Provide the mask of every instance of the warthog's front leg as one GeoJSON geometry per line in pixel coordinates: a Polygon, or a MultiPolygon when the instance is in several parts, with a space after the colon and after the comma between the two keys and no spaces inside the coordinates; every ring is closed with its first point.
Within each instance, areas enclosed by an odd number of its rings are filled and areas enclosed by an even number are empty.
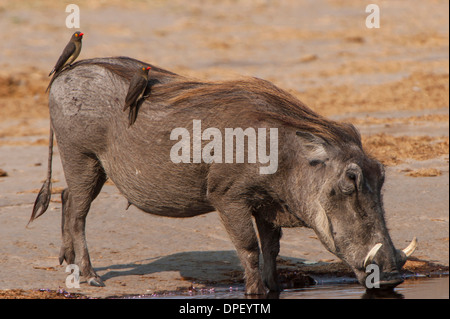
{"type": "Polygon", "coordinates": [[[246,294],[264,294],[267,292],[262,280],[259,268],[259,249],[257,236],[253,224],[251,215],[247,207],[231,203],[223,208],[219,208],[219,213],[223,223],[235,247],[244,270],[246,286],[246,294]]]}
{"type": "Polygon", "coordinates": [[[279,253],[280,247],[281,227],[276,226],[269,222],[265,220],[263,216],[259,216],[257,212],[255,215],[255,219],[258,230],[261,246],[263,258],[263,264],[262,277],[265,284],[270,290],[275,292],[281,290],[280,284],[278,278],[276,263],[276,259],[279,253]]]}

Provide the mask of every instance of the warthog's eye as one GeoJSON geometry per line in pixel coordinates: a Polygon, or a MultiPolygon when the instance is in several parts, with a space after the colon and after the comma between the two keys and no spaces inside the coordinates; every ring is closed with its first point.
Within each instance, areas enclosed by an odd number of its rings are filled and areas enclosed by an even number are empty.
{"type": "Polygon", "coordinates": [[[353,194],[356,190],[361,190],[362,184],[362,173],[361,168],[356,164],[352,163],[347,166],[347,167],[344,174],[342,176],[339,181],[339,186],[343,194],[349,195],[353,194]]]}
{"type": "Polygon", "coordinates": [[[357,176],[356,175],[355,173],[351,171],[347,171],[346,174],[349,179],[355,181],[357,176]]]}
{"type": "Polygon", "coordinates": [[[324,162],[320,160],[311,160],[309,163],[310,166],[316,166],[320,164],[324,164],[324,162]]]}

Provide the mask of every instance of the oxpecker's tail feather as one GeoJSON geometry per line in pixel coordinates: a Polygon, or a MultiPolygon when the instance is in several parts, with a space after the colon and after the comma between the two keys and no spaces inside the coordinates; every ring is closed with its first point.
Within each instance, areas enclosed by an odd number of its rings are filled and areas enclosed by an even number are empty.
{"type": "Polygon", "coordinates": [[[129,123],[128,127],[129,127],[134,124],[135,120],[136,122],[137,114],[137,107],[133,107],[135,108],[130,108],[129,117],[129,123]]]}
{"type": "Polygon", "coordinates": [[[58,72],[53,74],[54,71],[52,71],[53,76],[52,77],[50,81],[48,86],[47,87],[45,92],[47,93],[53,83],[53,82],[60,73],[61,72],[58,72]]]}

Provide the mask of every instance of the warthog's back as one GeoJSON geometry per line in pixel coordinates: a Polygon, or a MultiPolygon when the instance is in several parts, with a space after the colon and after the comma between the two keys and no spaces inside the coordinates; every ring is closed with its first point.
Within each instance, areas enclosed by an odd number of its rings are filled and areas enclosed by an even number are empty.
{"type": "MultiPolygon", "coordinates": [[[[78,152],[88,153],[99,159],[107,175],[130,202],[145,211],[168,216],[191,216],[213,210],[206,198],[206,183],[207,165],[190,166],[175,164],[170,161],[170,149],[174,142],[170,140],[170,130],[179,125],[183,125],[183,119],[177,119],[171,116],[172,111],[166,103],[153,103],[151,97],[141,106],[137,121],[133,126],[127,128],[127,113],[122,111],[132,71],[141,66],[141,62],[130,59],[98,59],[89,61],[81,61],[71,69],[62,73],[52,84],[49,101],[51,120],[59,146],[65,156],[78,152]],[[111,69],[117,72],[122,75],[115,74],[111,69]]],[[[157,86],[172,81],[176,81],[182,78],[166,71],[159,72],[155,66],[149,80],[157,86]]]]}

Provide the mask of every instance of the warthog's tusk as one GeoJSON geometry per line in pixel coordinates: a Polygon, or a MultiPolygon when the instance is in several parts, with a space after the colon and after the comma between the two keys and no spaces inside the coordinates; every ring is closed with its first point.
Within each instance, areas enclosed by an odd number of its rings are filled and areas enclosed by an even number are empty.
{"type": "Polygon", "coordinates": [[[364,268],[365,268],[370,264],[371,264],[374,258],[378,251],[382,246],[382,244],[381,243],[377,243],[368,253],[364,260],[364,268]]]}
{"type": "Polygon", "coordinates": [[[403,250],[403,251],[407,257],[411,256],[417,247],[417,239],[418,238],[414,237],[410,244],[404,249],[403,250]]]}

